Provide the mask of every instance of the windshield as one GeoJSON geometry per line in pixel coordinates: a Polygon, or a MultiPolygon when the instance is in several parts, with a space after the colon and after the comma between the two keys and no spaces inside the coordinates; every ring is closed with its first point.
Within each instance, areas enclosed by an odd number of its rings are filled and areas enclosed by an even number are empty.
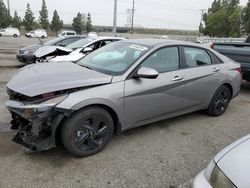
{"type": "Polygon", "coordinates": [[[48,45],[53,45],[62,40],[63,39],[65,38],[59,38],[61,37],[57,38],[56,38],[48,41],[43,44],[48,45]]]}
{"type": "Polygon", "coordinates": [[[125,73],[137,60],[149,50],[149,47],[131,43],[123,42],[117,42],[110,44],[99,49],[93,52],[86,56],[82,59],[78,61],[78,64],[86,67],[106,74],[113,75],[121,75],[125,73]]]}
{"type": "Polygon", "coordinates": [[[86,38],[79,40],[66,46],[66,48],[73,49],[74,50],[80,48],[81,48],[95,40],[94,38],[86,38]]]}

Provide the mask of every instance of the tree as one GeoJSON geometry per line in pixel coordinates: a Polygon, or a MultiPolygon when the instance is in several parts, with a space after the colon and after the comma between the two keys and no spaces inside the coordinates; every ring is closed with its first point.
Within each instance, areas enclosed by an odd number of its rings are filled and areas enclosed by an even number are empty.
{"type": "Polygon", "coordinates": [[[18,15],[16,10],[14,13],[14,16],[11,23],[13,27],[19,28],[20,30],[20,28],[22,24],[22,23],[21,19],[18,15]]]}
{"type": "Polygon", "coordinates": [[[23,24],[26,30],[29,31],[33,29],[34,27],[34,22],[35,18],[33,12],[32,12],[29,4],[28,2],[25,14],[23,21],[23,24]]]}
{"type": "Polygon", "coordinates": [[[4,28],[9,26],[11,22],[11,18],[9,14],[9,12],[4,3],[3,0],[0,0],[0,28],[4,28]]]}
{"type": "Polygon", "coordinates": [[[203,34],[215,37],[215,36],[220,37],[238,37],[240,36],[240,32],[241,18],[240,20],[241,9],[239,5],[239,0],[215,0],[212,4],[211,8],[208,9],[208,13],[204,14],[204,20],[205,26],[203,30],[202,29],[203,34]]]}
{"type": "Polygon", "coordinates": [[[56,32],[56,35],[58,35],[58,31],[60,31],[63,26],[63,22],[64,21],[60,20],[60,18],[56,10],[55,10],[53,14],[53,16],[51,24],[51,29],[56,32]]]}
{"type": "Polygon", "coordinates": [[[215,36],[220,37],[229,37],[230,29],[230,24],[229,24],[227,12],[225,8],[223,8],[215,13],[208,16],[207,24],[206,26],[207,32],[210,36],[215,37],[215,36]]]}
{"type": "Polygon", "coordinates": [[[48,29],[49,25],[48,14],[48,12],[45,0],[42,0],[42,4],[41,11],[39,11],[40,15],[39,20],[41,25],[43,29],[48,29]]]}
{"type": "Polygon", "coordinates": [[[92,22],[91,15],[89,12],[87,17],[86,28],[88,34],[92,29],[92,22]]]}
{"type": "Polygon", "coordinates": [[[243,9],[242,14],[243,21],[243,25],[245,29],[245,31],[248,35],[250,32],[250,0],[249,0],[246,7],[243,9]]]}
{"type": "Polygon", "coordinates": [[[84,21],[81,14],[80,13],[79,11],[76,17],[74,17],[72,27],[73,25],[74,30],[79,34],[80,34],[84,31],[85,27],[84,21]]]}
{"type": "Polygon", "coordinates": [[[214,0],[214,2],[212,4],[211,8],[208,9],[208,12],[209,14],[214,13],[218,11],[222,8],[221,1],[222,0],[214,0]]]}

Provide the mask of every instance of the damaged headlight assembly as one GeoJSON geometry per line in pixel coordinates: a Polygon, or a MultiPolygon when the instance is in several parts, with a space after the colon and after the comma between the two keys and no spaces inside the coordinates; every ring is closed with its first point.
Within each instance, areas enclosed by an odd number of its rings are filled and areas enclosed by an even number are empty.
{"type": "Polygon", "coordinates": [[[67,98],[69,94],[57,95],[53,93],[48,94],[44,94],[43,99],[36,100],[31,102],[22,102],[11,100],[7,101],[6,104],[7,108],[11,111],[12,119],[11,123],[12,125],[11,129],[19,131],[17,133],[12,140],[16,143],[23,145],[24,151],[29,152],[45,150],[55,147],[55,142],[53,138],[52,121],[59,113],[55,110],[57,105],[67,98]]]}
{"type": "Polygon", "coordinates": [[[68,95],[66,94],[67,95],[63,95],[52,98],[46,100],[40,100],[30,103],[25,103],[17,101],[14,101],[10,100],[6,102],[6,105],[9,110],[19,115],[25,119],[30,120],[34,119],[38,116],[37,115],[45,113],[49,111],[55,107],[56,105],[60,103],[67,98],[68,95]]]}

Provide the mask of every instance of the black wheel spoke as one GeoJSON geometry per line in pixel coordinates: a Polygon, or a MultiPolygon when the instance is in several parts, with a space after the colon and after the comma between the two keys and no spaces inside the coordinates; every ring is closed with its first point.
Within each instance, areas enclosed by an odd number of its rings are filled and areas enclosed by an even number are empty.
{"type": "Polygon", "coordinates": [[[94,130],[97,131],[102,122],[102,118],[101,117],[97,115],[93,115],[91,119],[91,124],[94,130]]]}
{"type": "Polygon", "coordinates": [[[88,138],[89,133],[83,133],[83,134],[75,139],[75,143],[79,146],[81,146],[88,138]]]}
{"type": "Polygon", "coordinates": [[[91,148],[91,150],[96,148],[100,145],[99,144],[93,137],[89,137],[87,140],[87,142],[90,150],[91,148]]]}
{"type": "Polygon", "coordinates": [[[98,130],[98,132],[93,136],[97,137],[101,137],[105,135],[108,131],[108,127],[107,126],[103,126],[102,128],[98,130]]]}

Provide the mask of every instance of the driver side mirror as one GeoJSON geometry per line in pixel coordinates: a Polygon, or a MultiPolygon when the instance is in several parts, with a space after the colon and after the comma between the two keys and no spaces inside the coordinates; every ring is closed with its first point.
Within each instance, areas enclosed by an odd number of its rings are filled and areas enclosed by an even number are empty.
{"type": "Polygon", "coordinates": [[[156,79],[158,77],[159,73],[154,69],[145,67],[141,67],[137,72],[135,76],[133,77],[137,78],[141,78],[152,79],[156,79]]]}
{"type": "Polygon", "coordinates": [[[89,47],[87,47],[83,49],[82,52],[84,53],[88,53],[93,51],[93,48],[89,47]]]}

